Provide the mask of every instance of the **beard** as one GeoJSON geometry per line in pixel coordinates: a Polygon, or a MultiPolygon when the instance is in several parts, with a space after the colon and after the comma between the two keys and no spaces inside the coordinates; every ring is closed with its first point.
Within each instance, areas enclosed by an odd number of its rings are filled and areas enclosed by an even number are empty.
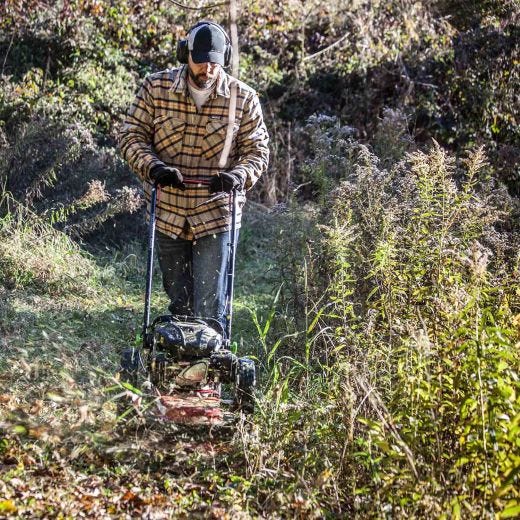
{"type": "Polygon", "coordinates": [[[216,80],[216,76],[211,78],[205,73],[195,74],[188,66],[188,73],[189,77],[193,82],[197,88],[202,89],[208,89],[214,84],[216,80]]]}

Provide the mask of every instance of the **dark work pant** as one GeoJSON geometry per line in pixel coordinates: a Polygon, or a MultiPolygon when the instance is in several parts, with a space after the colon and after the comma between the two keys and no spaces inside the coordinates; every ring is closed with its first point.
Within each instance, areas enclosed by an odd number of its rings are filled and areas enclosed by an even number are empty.
{"type": "Polygon", "coordinates": [[[163,286],[171,301],[169,308],[172,314],[193,316],[218,319],[224,326],[225,321],[226,289],[226,271],[229,253],[229,232],[206,236],[195,241],[169,237],[161,232],[157,232],[159,262],[163,277],[163,286]]]}

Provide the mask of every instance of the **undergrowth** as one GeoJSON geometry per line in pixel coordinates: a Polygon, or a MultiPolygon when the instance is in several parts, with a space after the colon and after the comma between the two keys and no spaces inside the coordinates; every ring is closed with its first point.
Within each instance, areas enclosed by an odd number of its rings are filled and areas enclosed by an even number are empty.
{"type": "MultiPolygon", "coordinates": [[[[295,317],[287,321],[285,309],[268,314],[258,329],[266,350],[266,364],[270,372],[260,410],[262,421],[259,444],[252,443],[250,470],[266,499],[288,514],[317,515],[349,512],[360,516],[477,517],[511,518],[518,513],[519,430],[520,426],[518,247],[518,203],[491,179],[483,150],[478,148],[466,158],[456,159],[434,142],[427,152],[416,150],[403,131],[395,126],[396,147],[381,147],[394,152],[401,147],[401,157],[376,156],[370,148],[356,141],[331,118],[311,119],[317,154],[308,163],[314,175],[326,177],[315,184],[325,202],[315,225],[320,239],[303,228],[299,255],[306,260],[288,281],[296,286],[285,289],[295,317]],[[333,158],[338,148],[344,149],[341,164],[333,158]],[[280,495],[277,491],[282,485],[290,495],[280,495]]],[[[295,232],[291,244],[280,242],[282,266],[292,257],[300,235],[295,232]]],[[[291,229],[291,214],[306,211],[296,203],[285,220],[291,229]]]]}
{"type": "Polygon", "coordinates": [[[53,228],[32,211],[15,200],[8,194],[3,194],[0,203],[1,210],[0,227],[0,268],[2,272],[4,286],[13,289],[31,286],[39,288],[45,292],[66,294],[72,292],[88,293],[101,279],[101,272],[96,267],[94,261],[85,254],[78,245],[67,236],[53,228]]]}
{"type": "MultiPolygon", "coordinates": [[[[46,271],[26,262],[27,272],[43,274],[37,282],[21,272],[18,285],[34,293],[6,292],[2,303],[2,411],[5,513],[55,514],[77,508],[77,493],[90,515],[160,512],[173,515],[219,511],[224,514],[289,518],[354,517],[513,517],[518,509],[519,342],[517,202],[490,176],[483,150],[457,160],[434,142],[426,152],[418,149],[403,129],[385,120],[378,144],[378,156],[334,119],[317,117],[308,121],[317,152],[306,164],[320,204],[294,200],[269,212],[254,205],[241,235],[234,338],[243,354],[255,355],[259,369],[259,389],[254,423],[239,422],[228,432],[189,431],[158,424],[145,415],[121,424],[119,402],[127,392],[117,380],[118,352],[138,340],[142,305],[142,251],[132,246],[95,264],[76,249],[56,280],[42,276],[46,271]],[[82,278],[91,288],[83,293],[72,265],[98,270],[112,282],[93,283],[97,276],[82,278]],[[75,485],[56,477],[57,468],[67,468],[75,485]],[[53,498],[58,488],[66,495],[65,506],[59,506],[53,498]],[[62,279],[77,281],[57,291],[52,284],[62,279]],[[25,490],[25,497],[42,496],[32,503],[16,497],[25,490]],[[36,472],[44,478],[37,485],[30,476],[36,472]]],[[[48,232],[24,243],[27,254],[51,260],[70,239],[33,219],[34,229],[48,232]],[[47,256],[39,253],[39,240],[48,245],[47,256]]],[[[21,230],[8,219],[3,225],[17,233],[33,229],[26,217],[21,230]]],[[[163,294],[154,303],[154,315],[167,308],[163,294]]],[[[393,123],[406,120],[394,112],[386,113],[393,123]]]]}

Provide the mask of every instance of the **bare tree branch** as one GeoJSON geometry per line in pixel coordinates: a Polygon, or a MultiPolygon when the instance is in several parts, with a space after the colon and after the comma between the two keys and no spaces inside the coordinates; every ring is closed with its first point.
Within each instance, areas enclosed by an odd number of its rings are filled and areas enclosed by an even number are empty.
{"type": "Polygon", "coordinates": [[[346,32],[348,33],[345,34],[339,39],[338,40],[327,47],[311,55],[307,56],[303,58],[303,62],[314,58],[319,56],[324,53],[339,45],[348,37],[350,33],[346,32]]]}
{"type": "Polygon", "coordinates": [[[1,76],[5,75],[4,74],[5,68],[9,53],[13,44],[14,39],[15,35],[15,31],[13,31],[9,44],[9,45],[4,58],[2,68],[0,75],[1,76]]]}
{"type": "Polygon", "coordinates": [[[208,5],[206,6],[198,7],[194,7],[183,4],[182,3],[175,0],[168,0],[172,3],[177,6],[185,9],[198,11],[203,10],[210,9],[221,6],[228,5],[228,1],[208,5]]]}
{"type": "Polygon", "coordinates": [[[232,76],[238,78],[239,72],[239,48],[238,41],[237,18],[237,4],[236,0],[229,0],[229,8],[230,30],[231,39],[232,47],[232,76]]]}

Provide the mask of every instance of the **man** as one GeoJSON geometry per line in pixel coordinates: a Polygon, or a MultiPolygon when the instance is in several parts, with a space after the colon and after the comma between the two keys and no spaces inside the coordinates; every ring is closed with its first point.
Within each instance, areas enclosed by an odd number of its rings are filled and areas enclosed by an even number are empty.
{"type": "Polygon", "coordinates": [[[153,182],[162,188],[157,208],[157,240],[164,287],[171,301],[169,308],[172,314],[216,318],[224,325],[226,283],[225,274],[228,257],[228,244],[230,224],[230,193],[235,189],[238,197],[237,228],[240,224],[241,209],[245,201],[245,191],[251,189],[267,168],[269,155],[267,134],[258,97],[254,90],[226,73],[222,67],[229,65],[231,54],[230,40],[223,28],[213,22],[203,21],[191,28],[187,39],[179,42],[177,52],[181,67],[152,74],[146,78],[129,110],[121,131],[119,144],[122,155],[142,181],[148,202],[153,182]]]}

